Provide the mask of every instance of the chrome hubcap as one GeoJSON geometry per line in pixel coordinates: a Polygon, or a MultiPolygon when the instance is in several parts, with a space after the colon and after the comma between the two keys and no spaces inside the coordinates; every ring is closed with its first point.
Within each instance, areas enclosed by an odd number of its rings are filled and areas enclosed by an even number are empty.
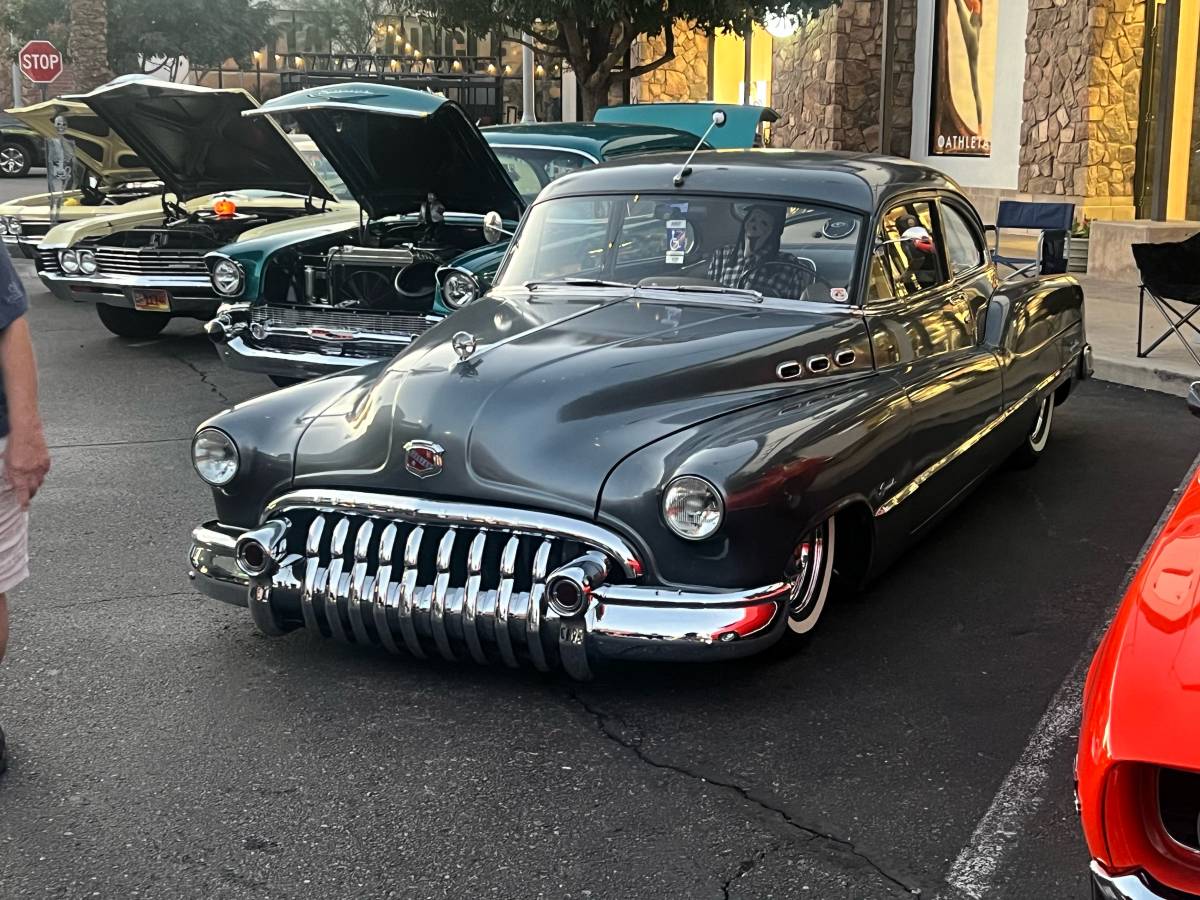
{"type": "Polygon", "coordinates": [[[826,547],[827,522],[816,528],[802,540],[794,552],[787,575],[792,584],[788,602],[789,614],[793,619],[802,619],[810,612],[818,599],[824,570],[826,547]]]}
{"type": "Polygon", "coordinates": [[[24,154],[21,150],[9,146],[0,152],[0,169],[7,173],[12,174],[18,172],[23,168],[25,159],[24,154]]]}

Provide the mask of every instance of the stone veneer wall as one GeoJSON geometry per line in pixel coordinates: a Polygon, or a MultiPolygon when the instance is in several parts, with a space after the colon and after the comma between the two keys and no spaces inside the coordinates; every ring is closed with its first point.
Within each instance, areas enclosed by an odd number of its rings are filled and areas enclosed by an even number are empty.
{"type": "MultiPolygon", "coordinates": [[[[709,47],[707,35],[687,22],[677,21],[673,25],[675,37],[675,58],[668,63],[636,79],[631,94],[639,102],[665,102],[709,99],[709,47]]],[[[665,43],[662,35],[638,39],[631,48],[631,65],[635,66],[659,58],[664,50],[665,43]]]]}
{"type": "MultiPolygon", "coordinates": [[[[772,104],[782,117],[771,129],[772,146],[840,150],[879,150],[879,109],[882,26],[879,4],[873,0],[843,0],[841,5],[825,9],[790,38],[775,40],[772,86],[772,104]]],[[[893,8],[896,21],[894,63],[896,67],[891,152],[908,156],[911,142],[916,0],[899,0],[893,8]]]]}
{"type": "Polygon", "coordinates": [[[1087,198],[1084,213],[1102,218],[1131,217],[1134,211],[1133,188],[1146,0],[1030,0],[1018,189],[1032,193],[1087,198]]]}

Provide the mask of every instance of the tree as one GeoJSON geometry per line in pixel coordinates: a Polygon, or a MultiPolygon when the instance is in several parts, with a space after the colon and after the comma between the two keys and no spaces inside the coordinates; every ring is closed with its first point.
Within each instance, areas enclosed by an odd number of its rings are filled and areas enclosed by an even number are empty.
{"type": "Polygon", "coordinates": [[[82,92],[90,90],[111,79],[112,74],[109,68],[108,45],[108,14],[106,0],[70,0],[68,14],[69,35],[68,46],[68,55],[72,61],[76,89],[82,92]]]}
{"type": "Polygon", "coordinates": [[[767,16],[790,14],[804,19],[840,0],[642,0],[441,0],[424,0],[423,7],[440,25],[482,31],[499,30],[547,57],[563,60],[574,70],[581,93],[583,118],[590,121],[597,109],[607,104],[610,87],[668,64],[675,56],[673,23],[678,19],[710,35],[720,30],[746,35],[755,22],[762,23],[767,16]],[[626,68],[623,61],[637,38],[663,34],[663,52],[658,58],[626,68]],[[531,36],[531,43],[519,36],[523,34],[531,36]]]}
{"type": "Polygon", "coordinates": [[[376,34],[376,25],[391,7],[387,0],[309,0],[305,7],[319,22],[322,30],[329,36],[330,42],[337,50],[358,54],[366,54],[371,52],[376,34]]]}

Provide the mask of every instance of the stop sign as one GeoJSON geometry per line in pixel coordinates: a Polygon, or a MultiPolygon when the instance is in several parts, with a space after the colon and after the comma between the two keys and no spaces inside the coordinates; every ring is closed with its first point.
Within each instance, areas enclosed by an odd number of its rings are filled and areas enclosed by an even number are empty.
{"type": "Polygon", "coordinates": [[[18,62],[21,72],[34,83],[46,84],[55,81],[63,72],[63,58],[59,50],[50,41],[40,40],[31,40],[18,53],[18,62]]]}

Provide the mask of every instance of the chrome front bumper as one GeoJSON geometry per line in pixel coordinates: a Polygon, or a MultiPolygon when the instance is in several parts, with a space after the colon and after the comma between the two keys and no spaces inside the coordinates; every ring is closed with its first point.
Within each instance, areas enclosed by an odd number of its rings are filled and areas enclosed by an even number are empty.
{"type": "Polygon", "coordinates": [[[134,289],[151,290],[166,290],[170,295],[171,313],[205,318],[211,316],[220,304],[207,277],[115,275],[70,276],[42,269],[38,274],[44,285],[59,299],[78,302],[88,302],[134,309],[133,294],[134,289]]]}
{"type": "Polygon", "coordinates": [[[258,629],[273,636],[303,625],[344,641],[382,645],[390,651],[516,666],[526,662],[543,671],[559,665],[575,678],[590,679],[597,660],[719,661],[753,655],[776,643],[786,628],[787,582],[725,593],[683,592],[629,583],[600,585],[591,594],[581,614],[561,618],[547,601],[545,592],[550,541],[569,538],[600,546],[622,572],[640,572],[636,560],[625,560],[627,546],[618,538],[608,541],[600,527],[536,513],[517,522],[499,520],[484,507],[421,501],[422,512],[407,521],[434,532],[436,521],[447,527],[440,539],[428,534],[426,547],[437,544],[437,572],[431,583],[418,584],[422,535],[394,544],[397,534],[390,524],[401,507],[390,503],[382,517],[377,495],[300,491],[272,504],[267,516],[291,529],[288,510],[320,511],[305,536],[297,533],[280,546],[278,565],[270,575],[250,576],[238,562],[236,544],[246,530],[209,523],[193,531],[189,575],[201,593],[248,609],[258,629]],[[451,571],[456,537],[475,533],[470,557],[482,561],[489,537],[514,545],[525,538],[541,544],[526,591],[516,587],[511,556],[495,589],[482,590],[477,561],[464,581],[451,571]]]}
{"type": "Polygon", "coordinates": [[[1090,865],[1093,889],[1093,900],[1185,900],[1190,896],[1155,883],[1146,875],[1139,873],[1116,876],[1108,874],[1098,862],[1094,861],[1090,865]]]}
{"type": "Polygon", "coordinates": [[[254,346],[241,335],[224,340],[214,341],[219,355],[224,363],[234,369],[287,378],[308,379],[378,362],[388,359],[404,347],[398,347],[393,353],[373,358],[347,357],[330,352],[287,350],[254,346]]]}

